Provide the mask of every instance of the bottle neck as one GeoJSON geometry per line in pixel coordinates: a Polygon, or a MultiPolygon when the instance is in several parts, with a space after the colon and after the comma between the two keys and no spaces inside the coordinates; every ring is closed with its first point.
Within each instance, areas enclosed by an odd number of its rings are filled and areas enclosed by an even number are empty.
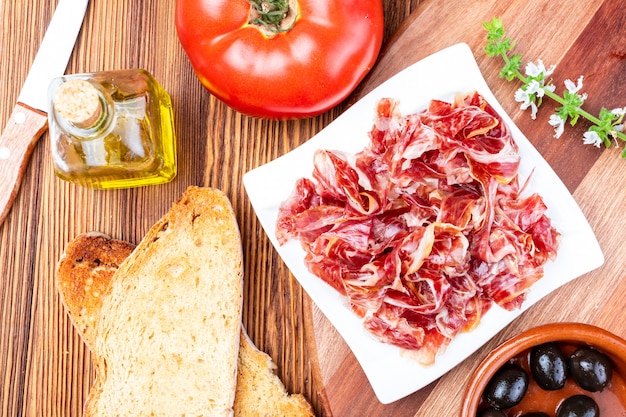
{"type": "Polygon", "coordinates": [[[53,101],[53,109],[56,121],[63,130],[70,135],[81,140],[90,140],[106,135],[113,129],[115,120],[114,104],[111,96],[100,84],[87,80],[76,79],[67,81],[59,86],[53,101]]]}

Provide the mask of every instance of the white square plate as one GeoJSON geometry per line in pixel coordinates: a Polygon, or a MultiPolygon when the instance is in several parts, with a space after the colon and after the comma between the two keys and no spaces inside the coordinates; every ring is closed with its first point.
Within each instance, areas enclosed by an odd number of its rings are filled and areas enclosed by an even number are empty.
{"type": "Polygon", "coordinates": [[[301,285],[346,341],[362,367],[379,401],[389,403],[415,392],[441,376],[469,356],[529,307],[558,287],[602,265],[604,258],[593,232],[577,204],[560,179],[504,111],[486,84],[468,44],[457,44],[425,58],[392,77],[351,107],[309,141],[285,155],[244,175],[243,181],[253,207],[262,225],[279,254],[301,285]],[[373,124],[377,102],[383,97],[399,99],[402,115],[424,110],[432,99],[451,101],[456,93],[467,93],[474,90],[481,94],[504,119],[517,143],[521,157],[519,172],[521,185],[534,169],[525,194],[537,192],[542,196],[548,208],[547,214],[555,227],[562,235],[556,261],[546,263],[544,277],[533,285],[521,309],[514,311],[506,311],[494,305],[483,318],[479,326],[471,332],[458,335],[431,366],[422,366],[398,348],[377,341],[362,327],[361,320],[349,309],[341,296],[319,278],[309,272],[303,261],[305,254],[298,241],[292,240],[282,246],[278,245],[275,233],[279,205],[289,197],[298,178],[311,176],[313,168],[313,154],[316,149],[340,150],[349,153],[360,152],[369,142],[368,133],[373,124]]]}

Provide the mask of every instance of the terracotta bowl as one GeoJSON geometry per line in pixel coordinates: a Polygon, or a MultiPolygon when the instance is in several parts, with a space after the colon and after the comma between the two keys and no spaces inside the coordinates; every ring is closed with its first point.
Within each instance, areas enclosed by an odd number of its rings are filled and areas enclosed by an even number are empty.
{"type": "Polygon", "coordinates": [[[615,414],[611,413],[610,415],[621,416],[626,414],[626,387],[624,383],[626,379],[626,341],[619,337],[601,328],[587,324],[575,323],[552,323],[530,329],[512,338],[495,348],[479,365],[472,376],[465,394],[462,406],[461,417],[476,417],[479,410],[482,395],[489,381],[498,370],[511,359],[521,354],[534,346],[549,342],[554,342],[577,346],[588,346],[593,347],[609,356],[614,364],[612,385],[606,388],[615,391],[615,397],[622,400],[618,407],[624,407],[615,414]]]}

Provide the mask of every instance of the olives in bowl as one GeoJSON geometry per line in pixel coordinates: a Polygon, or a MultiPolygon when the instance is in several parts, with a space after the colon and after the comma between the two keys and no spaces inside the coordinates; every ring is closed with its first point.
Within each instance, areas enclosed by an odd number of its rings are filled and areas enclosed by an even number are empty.
{"type": "Polygon", "coordinates": [[[529,380],[527,372],[520,366],[512,363],[508,363],[501,367],[496,374],[489,382],[484,392],[484,398],[494,409],[499,410],[510,408],[521,402],[529,386],[529,380]]]}
{"type": "Polygon", "coordinates": [[[613,367],[610,359],[605,355],[597,350],[590,347],[581,347],[572,354],[569,359],[569,364],[572,376],[581,387],[590,392],[603,391],[611,380],[612,369],[613,367]]]}
{"type": "Polygon", "coordinates": [[[610,332],[588,324],[572,323],[554,323],[540,326],[526,331],[500,345],[487,356],[474,372],[464,398],[460,417],[591,417],[626,416],[626,341],[610,332]]]}
{"type": "Polygon", "coordinates": [[[538,386],[545,390],[555,390],[562,389],[566,383],[568,375],[568,364],[567,357],[555,342],[550,342],[532,347],[530,352],[529,363],[530,369],[533,377],[538,386]]]}

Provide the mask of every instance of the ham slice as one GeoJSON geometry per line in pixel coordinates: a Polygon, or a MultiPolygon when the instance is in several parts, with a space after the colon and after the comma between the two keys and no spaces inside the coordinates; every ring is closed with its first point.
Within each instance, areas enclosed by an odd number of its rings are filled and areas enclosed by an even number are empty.
{"type": "Polygon", "coordinates": [[[423,363],[430,364],[458,333],[473,329],[493,303],[507,309],[519,308],[530,286],[543,276],[543,265],[556,257],[559,235],[546,215],[547,208],[539,194],[523,196],[518,177],[519,157],[517,146],[501,118],[477,92],[456,97],[452,104],[434,99],[424,111],[404,116],[399,113],[397,100],[383,99],[379,102],[368,146],[357,154],[348,156],[331,150],[319,150],[315,153],[312,179],[299,178],[292,194],[280,207],[277,223],[277,237],[281,245],[293,238],[299,240],[306,253],[305,262],[312,272],[345,296],[352,310],[363,318],[363,326],[382,342],[417,351],[423,363]]]}

